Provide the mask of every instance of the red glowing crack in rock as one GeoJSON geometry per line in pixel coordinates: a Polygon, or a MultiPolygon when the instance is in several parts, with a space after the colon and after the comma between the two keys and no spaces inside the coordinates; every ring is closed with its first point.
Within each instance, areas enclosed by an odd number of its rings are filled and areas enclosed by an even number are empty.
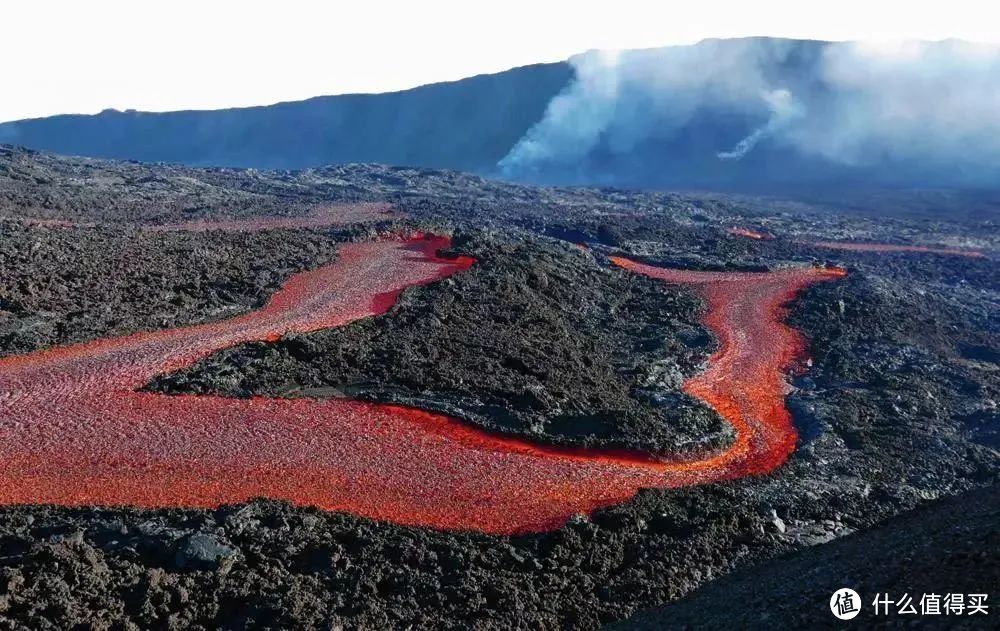
{"type": "Polygon", "coordinates": [[[756,240],[770,240],[774,238],[774,236],[767,232],[734,226],[726,230],[731,235],[739,236],[756,240]]]}
{"type": "Polygon", "coordinates": [[[793,449],[797,436],[782,401],[786,386],[782,374],[802,348],[801,337],[782,323],[783,304],[809,283],[838,276],[833,270],[803,269],[754,274],[670,271],[617,258],[617,265],[670,282],[693,283],[704,291],[709,306],[706,322],[722,341],[706,372],[685,384],[687,391],[711,403],[740,433],[732,449],[703,458],[665,463],[631,454],[543,446],[487,433],[445,416],[397,406],[339,399],[232,399],[213,396],[169,396],[136,391],[158,374],[190,366],[213,352],[245,342],[339,326],[389,310],[402,288],[436,281],[471,266],[471,259],[443,259],[435,253],[450,244],[445,238],[348,244],[333,265],[296,275],[261,310],[222,322],[97,341],[0,360],[0,503],[212,507],[263,496],[410,525],[508,534],[556,528],[572,515],[624,501],[641,488],[688,485],[770,471],[781,464],[793,449]]]}

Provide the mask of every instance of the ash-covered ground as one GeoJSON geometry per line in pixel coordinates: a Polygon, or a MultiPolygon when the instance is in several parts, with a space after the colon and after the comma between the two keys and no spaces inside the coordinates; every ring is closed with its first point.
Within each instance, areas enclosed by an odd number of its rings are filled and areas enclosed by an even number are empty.
{"type": "MultiPolygon", "coordinates": [[[[997,223],[910,219],[888,207],[885,217],[853,216],[730,199],[589,189],[538,189],[491,182],[464,174],[373,166],[333,167],[300,172],[211,170],[62,158],[0,148],[0,356],[85,340],[224,318],[259,306],[292,273],[332,261],[339,243],[395,230],[422,229],[453,233],[455,250],[478,257],[472,270],[436,284],[407,290],[388,314],[336,329],[223,351],[185,372],[159,377],[148,387],[165,393],[212,392],[235,396],[350,396],[415,404],[539,442],[626,447],[664,455],[729,444],[733,435],[721,417],[680,390],[683,379],[698,372],[716,343],[698,320],[704,306],[696,294],[607,266],[612,251],[670,266],[761,269],[818,261],[847,267],[848,278],[811,287],[790,306],[789,321],[808,338],[812,360],[796,378],[788,402],[800,431],[800,445],[786,465],[769,476],[674,490],[654,490],[548,533],[510,537],[411,528],[265,501],[210,510],[152,510],[23,506],[0,508],[0,625],[12,628],[245,628],[595,628],[652,608],[635,623],[667,627],[680,620],[704,624],[723,619],[692,618],[690,601],[747,607],[745,584],[775,585],[759,597],[777,602],[800,569],[835,555],[868,587],[891,569],[899,587],[988,591],[1000,583],[996,520],[970,510],[974,528],[947,532],[947,544],[982,573],[955,571],[962,565],[918,563],[922,544],[945,533],[942,516],[994,501],[1000,468],[1000,295],[997,223]],[[247,232],[148,232],[141,226],[201,219],[305,214],[318,205],[344,201],[389,202],[401,217],[349,228],[247,232]],[[815,240],[852,240],[979,249],[984,257],[833,251],[810,246],[815,240]],[[775,240],[753,240],[727,233],[733,225],[770,232],[775,240]],[[906,576],[940,569],[936,582],[906,576]],[[857,559],[883,558],[876,567],[857,559]]],[[[799,598],[795,624],[832,622],[827,600],[845,575],[819,571],[799,598]]],[[[748,626],[767,626],[767,618],[740,617],[748,626]]]]}

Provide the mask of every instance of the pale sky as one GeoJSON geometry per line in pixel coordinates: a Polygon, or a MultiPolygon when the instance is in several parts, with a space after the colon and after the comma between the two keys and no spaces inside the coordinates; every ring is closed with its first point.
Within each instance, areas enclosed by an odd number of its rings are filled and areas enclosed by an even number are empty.
{"type": "Polygon", "coordinates": [[[267,104],[329,94],[390,91],[533,63],[560,60],[591,48],[619,49],[692,43],[703,38],[761,35],[838,40],[851,39],[899,40],[956,38],[1000,43],[1000,10],[990,0],[948,0],[942,3],[919,0],[683,0],[612,0],[605,2],[525,0],[490,2],[431,0],[260,1],[256,0],[14,0],[0,4],[0,35],[5,60],[0,67],[0,121],[65,113],[94,113],[107,108],[159,111],[267,104]]]}

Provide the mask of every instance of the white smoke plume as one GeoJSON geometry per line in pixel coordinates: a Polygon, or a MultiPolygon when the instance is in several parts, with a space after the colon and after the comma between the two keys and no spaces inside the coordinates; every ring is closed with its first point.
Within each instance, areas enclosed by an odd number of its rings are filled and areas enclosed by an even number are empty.
{"type": "Polygon", "coordinates": [[[728,160],[737,160],[742,158],[749,152],[763,139],[777,133],[805,114],[803,107],[787,89],[778,89],[762,94],[762,98],[768,105],[771,113],[767,123],[756,129],[738,143],[732,150],[717,153],[718,158],[728,160]]]}
{"type": "Polygon", "coordinates": [[[926,169],[945,168],[971,180],[1000,185],[1000,46],[954,41],[887,44],[801,42],[767,39],[707,40],[693,46],[609,53],[589,52],[571,59],[578,78],[550,103],[545,115],[498,164],[504,174],[515,177],[555,168],[569,169],[583,164],[590,153],[598,148],[613,155],[625,155],[640,142],[674,137],[697,116],[713,115],[730,123],[741,120],[744,138],[733,138],[713,151],[717,160],[732,161],[744,158],[765,142],[771,146],[794,149],[802,155],[851,166],[901,163],[926,169]]]}
{"type": "Polygon", "coordinates": [[[615,109],[619,96],[618,53],[614,51],[595,51],[574,60],[577,78],[563,93],[556,96],[548,105],[544,121],[530,130],[511,153],[517,156],[511,159],[522,165],[562,162],[582,157],[593,148],[601,133],[611,125],[616,114],[615,109]]]}
{"type": "Polygon", "coordinates": [[[884,44],[859,43],[830,46],[824,52],[820,77],[831,89],[828,102],[816,101],[816,113],[788,131],[787,140],[799,148],[845,164],[862,165],[886,157],[898,160],[914,160],[964,164],[1000,169],[1000,47],[957,41],[934,42],[911,42],[884,44]]]}
{"type": "Polygon", "coordinates": [[[548,164],[573,166],[604,140],[613,151],[626,152],[645,137],[669,135],[688,122],[703,104],[716,102],[735,105],[755,101],[760,109],[765,105],[759,96],[770,89],[759,71],[772,61],[783,59],[785,46],[780,40],[739,40],[733,41],[707,40],[697,45],[615,52],[590,51],[569,60],[576,70],[576,80],[550,102],[543,119],[526,134],[499,164],[506,171],[527,170],[548,164]]]}

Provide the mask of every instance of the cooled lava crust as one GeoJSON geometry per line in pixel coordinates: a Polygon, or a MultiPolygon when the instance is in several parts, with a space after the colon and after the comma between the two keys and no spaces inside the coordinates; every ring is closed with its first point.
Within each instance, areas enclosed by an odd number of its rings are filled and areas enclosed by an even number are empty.
{"type": "Polygon", "coordinates": [[[981,252],[974,250],[967,250],[956,248],[933,247],[916,245],[857,242],[818,241],[811,244],[820,248],[839,250],[861,252],[892,253],[921,253],[980,258],[986,256],[981,252]]]}

